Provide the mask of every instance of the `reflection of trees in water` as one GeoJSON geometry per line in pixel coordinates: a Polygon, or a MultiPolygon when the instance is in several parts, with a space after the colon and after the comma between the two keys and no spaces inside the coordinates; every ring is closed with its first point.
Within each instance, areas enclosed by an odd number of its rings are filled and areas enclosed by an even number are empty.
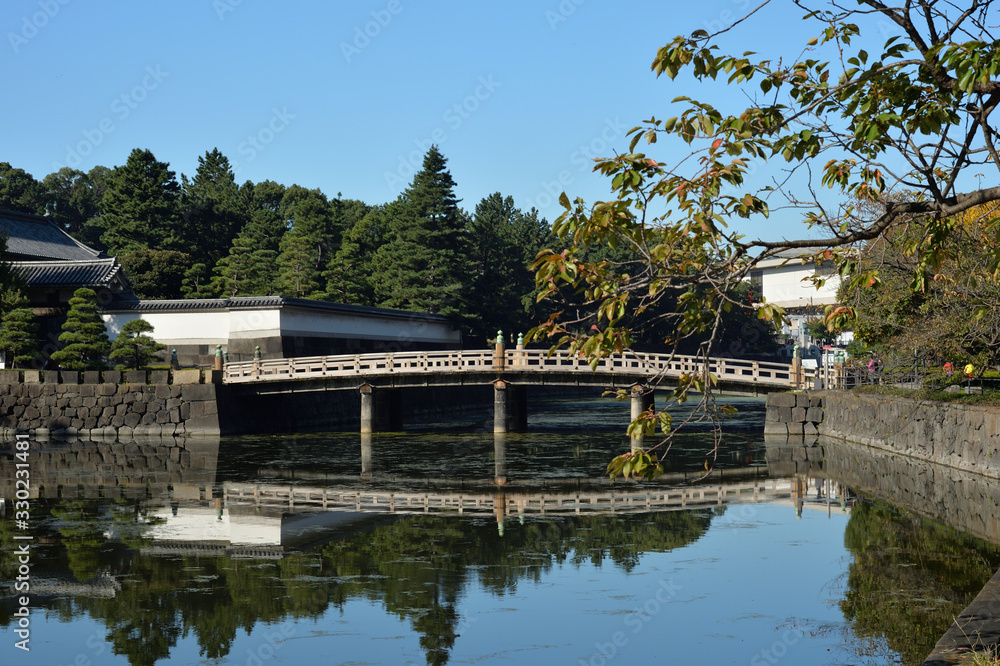
{"type": "Polygon", "coordinates": [[[219,555],[156,556],[126,550],[105,540],[104,533],[126,534],[133,545],[142,546],[141,536],[127,529],[123,515],[136,516],[137,505],[98,505],[96,501],[66,501],[54,509],[65,554],[72,572],[88,578],[98,571],[110,571],[122,585],[115,598],[84,597],[60,598],[51,603],[64,619],[85,613],[104,622],[115,653],[126,655],[132,664],[149,664],[166,657],[181,636],[194,633],[202,656],[211,660],[228,656],[239,628],[250,633],[258,623],[278,623],[290,617],[319,619],[332,606],[341,610],[353,599],[366,599],[382,604],[387,612],[410,622],[431,665],[447,663],[462,622],[456,605],[462,591],[474,583],[499,596],[514,592],[520,580],[539,581],[553,566],[612,563],[627,572],[637,565],[642,552],[663,552],[689,544],[705,533],[714,512],[707,510],[621,516],[579,516],[562,519],[508,519],[502,537],[494,520],[435,516],[406,517],[306,552],[290,553],[278,560],[248,560],[219,555]]]}
{"type": "Polygon", "coordinates": [[[844,545],[855,555],[848,572],[848,586],[842,608],[856,635],[865,638],[885,638],[891,648],[903,656],[903,663],[921,663],[953,621],[978,593],[1000,565],[1000,548],[980,540],[960,535],[953,529],[882,504],[865,502],[854,506],[846,528],[844,545]]]}

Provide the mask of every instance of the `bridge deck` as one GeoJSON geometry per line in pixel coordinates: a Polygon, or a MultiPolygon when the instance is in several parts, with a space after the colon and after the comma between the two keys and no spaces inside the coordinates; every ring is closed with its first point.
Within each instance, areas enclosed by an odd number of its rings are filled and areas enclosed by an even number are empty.
{"type": "MultiPolygon", "coordinates": [[[[699,357],[631,352],[600,359],[594,368],[583,358],[563,350],[550,354],[545,350],[525,350],[509,349],[504,352],[502,363],[498,363],[493,350],[459,350],[435,352],[412,352],[285,358],[226,364],[223,376],[226,383],[258,383],[307,379],[343,379],[344,388],[354,380],[353,385],[383,378],[407,378],[411,385],[479,382],[487,383],[501,374],[506,377],[515,376],[527,383],[557,383],[544,378],[572,377],[571,383],[603,385],[633,382],[645,383],[655,379],[675,379],[684,374],[703,373],[704,365],[699,357]]],[[[749,385],[776,389],[797,387],[792,365],[727,358],[712,358],[707,369],[722,383],[749,385]]],[[[816,371],[806,371],[804,379],[808,382],[815,378],[816,371]]]]}

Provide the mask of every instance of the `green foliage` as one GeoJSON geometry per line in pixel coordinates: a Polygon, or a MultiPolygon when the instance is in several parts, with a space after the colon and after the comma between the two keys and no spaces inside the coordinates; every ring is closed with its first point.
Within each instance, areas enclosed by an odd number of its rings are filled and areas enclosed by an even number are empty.
{"type": "Polygon", "coordinates": [[[63,167],[56,172],[48,174],[43,180],[46,213],[53,223],[85,243],[92,244],[100,239],[91,234],[92,227],[86,227],[88,221],[92,221],[100,212],[101,203],[111,171],[105,167],[97,166],[89,172],[63,167]]]}
{"type": "Polygon", "coordinates": [[[403,201],[399,215],[391,220],[386,242],[376,251],[372,261],[372,283],[377,304],[384,307],[437,314],[448,317],[460,317],[465,310],[469,277],[468,240],[464,232],[466,219],[458,207],[454,191],[455,183],[446,167],[447,160],[433,145],[424,158],[422,170],[415,175],[413,181],[402,197],[403,201]]]}
{"type": "Polygon", "coordinates": [[[5,312],[0,320],[0,352],[9,353],[8,360],[11,364],[7,367],[22,367],[34,360],[39,353],[39,342],[37,335],[39,326],[34,313],[30,308],[19,307],[5,312]]]}
{"type": "MultiPolygon", "coordinates": [[[[651,70],[687,87],[673,100],[677,114],[665,120],[654,116],[631,130],[628,152],[596,162],[595,171],[610,179],[612,198],[588,207],[582,200],[559,197],[565,210],[552,227],[565,246],[546,249],[535,264],[539,298],[561,304],[568,294],[588,308],[562,308],[532,332],[532,337],[598,358],[628,349],[649,313],[675,312],[667,338],[673,345],[693,335],[708,335],[698,353],[712,356],[724,312],[738,306],[730,295],[758,263],[783,252],[799,250],[807,260],[835,263],[843,277],[871,283],[872,276],[860,273],[851,246],[880,237],[888,230],[914,224],[927,243],[917,243],[917,267],[933,266],[951,229],[941,221],[986,202],[1000,200],[1000,187],[969,188],[968,169],[984,164],[1000,168],[1000,159],[992,144],[996,129],[992,117],[1000,91],[1000,54],[989,31],[993,1],[979,2],[964,12],[942,12],[932,3],[908,3],[897,7],[870,0],[860,0],[856,8],[807,0],[796,4],[808,10],[803,20],[816,27],[816,37],[804,39],[802,54],[761,61],[750,50],[740,55],[720,54],[715,36],[703,30],[673,39],[656,53],[651,70]],[[773,207],[804,209],[803,223],[819,232],[803,238],[749,239],[729,227],[732,222],[763,225],[773,207]],[[851,44],[862,30],[855,21],[867,26],[882,22],[901,31],[872,54],[851,44]],[[689,96],[691,88],[721,80],[731,86],[722,109],[689,96]],[[788,171],[779,187],[749,188],[748,176],[771,163],[788,171]],[[622,248],[635,258],[627,266],[588,254],[593,247],[622,248]],[[640,143],[651,144],[670,142],[664,162],[637,150],[640,143]],[[816,192],[825,187],[846,198],[844,206],[823,205],[816,192]],[[846,197],[880,204],[874,212],[851,205],[846,197]],[[904,187],[915,193],[903,199],[891,194],[904,187]]],[[[754,309],[759,320],[782,322],[782,308],[764,302],[754,309]]],[[[723,31],[731,41],[757,19],[750,15],[723,31]]],[[[709,376],[691,377],[687,389],[711,384],[709,376]]],[[[997,268],[1000,252],[988,264],[997,268]]]]}
{"type": "Polygon", "coordinates": [[[23,305],[25,284],[23,276],[11,264],[7,244],[8,238],[5,232],[0,232],[0,316],[11,309],[23,305]]]}
{"type": "Polygon", "coordinates": [[[830,331],[824,319],[822,318],[816,318],[805,321],[804,327],[806,334],[821,344],[829,344],[836,340],[837,334],[830,331]]]}
{"type": "Polygon", "coordinates": [[[180,187],[167,163],[157,161],[150,150],[133,149],[124,166],[116,167],[107,180],[106,189],[101,201],[102,214],[98,223],[104,230],[100,238],[110,253],[115,255],[140,249],[181,250],[183,234],[180,225],[180,187]]]}
{"type": "Polygon", "coordinates": [[[472,339],[484,340],[502,330],[512,333],[526,331],[538,323],[534,281],[530,266],[548,238],[549,230],[547,223],[533,210],[527,215],[515,207],[513,199],[496,192],[480,201],[468,226],[472,265],[467,317],[470,325],[472,339]]]}
{"type": "Polygon", "coordinates": [[[135,293],[139,298],[156,299],[172,299],[179,298],[182,292],[186,274],[190,265],[190,256],[180,251],[140,247],[137,246],[117,257],[129,279],[135,293]]]}
{"type": "Polygon", "coordinates": [[[116,340],[111,344],[110,359],[117,362],[115,370],[138,370],[148,366],[159,360],[155,353],[166,349],[165,345],[157,342],[148,334],[153,332],[154,328],[150,323],[142,319],[134,319],[124,324],[116,340]]]}
{"type": "Polygon", "coordinates": [[[15,168],[7,162],[0,162],[0,209],[4,209],[40,215],[45,213],[44,194],[44,188],[32,175],[19,168],[15,168]]]}
{"type": "Polygon", "coordinates": [[[323,274],[326,281],[326,293],[328,299],[342,303],[375,306],[375,294],[371,279],[373,258],[377,249],[385,243],[391,221],[402,215],[405,202],[401,198],[393,202],[372,208],[352,226],[345,228],[338,251],[328,264],[323,274]]]}
{"type": "Polygon", "coordinates": [[[280,242],[287,229],[283,203],[286,187],[272,181],[264,181],[255,185],[247,181],[241,188],[240,194],[250,215],[249,220],[233,240],[226,256],[220,259],[214,269],[216,275],[212,277],[213,290],[222,296],[271,295],[278,292],[278,267],[276,261],[280,248],[280,242]]]}
{"type": "Polygon", "coordinates": [[[236,184],[229,160],[215,147],[198,158],[198,167],[193,180],[182,175],[182,189],[181,202],[184,242],[194,262],[214,266],[219,259],[226,255],[231,241],[249,219],[249,212],[236,184]]]}
{"type": "MultiPolygon", "coordinates": [[[[334,232],[334,224],[331,209],[325,196],[318,190],[309,190],[295,185],[287,189],[282,202],[288,227],[279,244],[278,267],[278,288],[283,295],[308,298],[322,296],[322,271],[336,250],[331,240],[334,232]]],[[[339,228],[336,233],[339,240],[339,228]]]]}
{"type": "Polygon", "coordinates": [[[62,348],[51,355],[51,359],[64,370],[99,370],[105,367],[104,358],[110,349],[110,344],[105,326],[97,312],[98,306],[96,293],[87,287],[76,290],[69,302],[69,310],[59,338],[62,348]]]}

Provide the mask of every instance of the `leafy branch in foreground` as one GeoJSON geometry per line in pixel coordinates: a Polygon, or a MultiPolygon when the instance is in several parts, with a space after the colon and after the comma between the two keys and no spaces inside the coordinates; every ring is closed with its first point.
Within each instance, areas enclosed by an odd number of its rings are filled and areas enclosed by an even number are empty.
{"type": "MultiPolygon", "coordinates": [[[[713,353],[724,313],[746,305],[731,296],[759,262],[789,251],[801,251],[801,261],[834,262],[847,285],[873,285],[873,275],[858,264],[853,248],[905,224],[928,241],[917,246],[917,266],[931,265],[952,228],[945,221],[974,207],[1000,199],[1000,187],[971,187],[969,169],[1000,168],[993,114],[1000,99],[1000,47],[989,26],[993,0],[973,0],[964,8],[934,0],[891,7],[875,0],[860,0],[858,8],[796,0],[816,34],[805,42],[802,57],[774,61],[720,54],[711,34],[701,30],[677,37],[658,51],[651,68],[673,80],[686,71],[698,83],[722,80],[752,102],[744,108],[723,110],[684,95],[675,99],[681,113],[665,120],[653,117],[631,130],[630,152],[597,161],[595,170],[610,179],[613,198],[590,205],[560,196],[565,212],[554,222],[554,231],[567,247],[540,252],[534,266],[539,297],[560,310],[530,334],[596,360],[629,350],[642,331],[661,330],[661,342],[674,346],[699,336],[698,354],[707,360],[713,353]],[[798,239],[749,239],[729,225],[760,220],[779,210],[798,211],[809,233],[798,239]],[[747,177],[775,162],[783,173],[771,185],[749,189],[747,177]],[[656,144],[664,140],[682,152],[663,161],[636,150],[640,142],[656,144]],[[873,50],[863,36],[887,22],[900,31],[873,50]],[[841,199],[833,207],[816,192],[826,187],[841,199]]],[[[706,368],[683,378],[660,411],[701,391],[699,418],[716,420],[711,377],[706,368]]],[[[666,447],[681,424],[671,426],[659,444],[612,460],[611,475],[654,476],[653,451],[666,447]]],[[[756,306],[757,317],[780,322],[785,313],[770,303],[756,306]]]]}

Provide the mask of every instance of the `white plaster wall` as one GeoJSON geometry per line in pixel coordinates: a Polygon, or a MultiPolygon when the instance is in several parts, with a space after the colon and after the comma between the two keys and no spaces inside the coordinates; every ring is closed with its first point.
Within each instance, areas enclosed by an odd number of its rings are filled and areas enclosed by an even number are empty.
{"type": "MultiPolygon", "coordinates": [[[[190,344],[225,344],[230,335],[230,312],[224,311],[213,312],[184,312],[166,313],[146,312],[140,316],[154,327],[152,336],[156,341],[167,345],[190,344]]],[[[140,317],[139,313],[102,314],[110,339],[115,340],[123,325],[129,321],[140,317]]]]}
{"type": "Polygon", "coordinates": [[[840,280],[837,274],[828,274],[826,283],[818,289],[807,279],[816,273],[815,266],[808,265],[790,265],[762,268],[762,287],[763,295],[767,302],[786,307],[832,304],[836,302],[836,295],[840,280]]]}

